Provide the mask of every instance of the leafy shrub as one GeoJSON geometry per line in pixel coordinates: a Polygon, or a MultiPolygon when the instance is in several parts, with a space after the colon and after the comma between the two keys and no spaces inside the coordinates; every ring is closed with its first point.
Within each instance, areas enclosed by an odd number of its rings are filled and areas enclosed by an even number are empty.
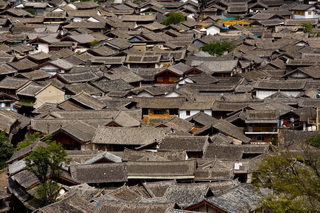
{"type": "Polygon", "coordinates": [[[231,41],[215,41],[204,45],[200,48],[201,50],[207,52],[212,55],[216,56],[220,56],[224,54],[226,50],[228,52],[229,52],[233,50],[235,47],[234,43],[231,41]]]}
{"type": "Polygon", "coordinates": [[[162,24],[166,25],[167,26],[171,24],[177,24],[181,22],[185,21],[185,19],[182,13],[180,12],[173,12],[172,14],[171,12],[167,18],[163,20],[162,24]]]}

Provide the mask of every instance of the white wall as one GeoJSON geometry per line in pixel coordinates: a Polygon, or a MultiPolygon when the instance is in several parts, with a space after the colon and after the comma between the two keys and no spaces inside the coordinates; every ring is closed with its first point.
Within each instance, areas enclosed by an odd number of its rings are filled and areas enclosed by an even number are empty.
{"type": "Polygon", "coordinates": [[[195,20],[194,16],[195,18],[195,14],[193,13],[192,13],[188,15],[187,18],[188,19],[195,20]]]}
{"type": "MultiPolygon", "coordinates": [[[[182,119],[186,119],[200,112],[200,110],[188,110],[190,111],[190,115],[187,115],[187,110],[179,110],[179,117],[182,119]]],[[[212,116],[212,110],[204,110],[203,112],[208,115],[212,116]]]]}
{"type": "Polygon", "coordinates": [[[55,75],[56,73],[61,71],[60,69],[54,66],[50,65],[48,65],[41,67],[40,70],[43,70],[47,72],[51,75],[55,75]]]}
{"type": "Polygon", "coordinates": [[[138,94],[137,97],[155,97],[149,93],[145,92],[142,92],[138,94]]]}
{"type": "Polygon", "coordinates": [[[100,21],[92,17],[91,16],[88,20],[87,18],[87,21],[94,22],[98,22],[100,21]]]}
{"type": "Polygon", "coordinates": [[[320,17],[319,15],[315,13],[315,9],[316,8],[312,7],[306,11],[304,11],[304,15],[300,15],[294,14],[292,16],[293,19],[307,19],[314,18],[318,18],[320,17]],[[310,11],[310,15],[309,13],[310,11]]]}
{"type": "Polygon", "coordinates": [[[193,81],[187,78],[183,79],[181,79],[176,85],[176,89],[177,89],[181,86],[187,83],[193,83],[193,81]]]}
{"type": "Polygon", "coordinates": [[[60,69],[52,65],[46,65],[42,67],[39,69],[46,71],[56,71],[60,70],[60,69]]]}
{"type": "MultiPolygon", "coordinates": [[[[258,12],[262,10],[259,9],[249,9],[250,14],[251,13],[254,12],[258,12]]],[[[263,8],[262,11],[266,9],[264,8],[263,8]]]]}
{"type": "Polygon", "coordinates": [[[74,19],[73,17],[73,22],[80,22],[85,21],[85,19],[80,17],[75,17],[74,19]]]}
{"type": "Polygon", "coordinates": [[[33,43],[38,45],[36,49],[30,52],[30,54],[35,54],[40,52],[49,53],[49,45],[44,43],[33,43]]]}
{"type": "Polygon", "coordinates": [[[174,92],[170,92],[169,94],[165,95],[165,97],[179,97],[180,95],[178,93],[174,92]]]}
{"type": "Polygon", "coordinates": [[[52,11],[53,12],[62,12],[65,11],[60,8],[57,8],[52,11]]]}
{"type": "MultiPolygon", "coordinates": [[[[260,99],[264,99],[269,96],[277,92],[278,91],[266,90],[257,90],[256,93],[256,97],[260,99]]],[[[283,93],[289,96],[291,96],[295,97],[302,92],[300,91],[280,91],[283,93]]]]}
{"type": "Polygon", "coordinates": [[[220,29],[218,27],[214,26],[211,26],[207,28],[206,31],[206,35],[215,35],[220,33],[220,29]]]}
{"type": "Polygon", "coordinates": [[[291,78],[304,78],[302,79],[309,77],[305,74],[300,72],[297,72],[290,75],[291,78]]]}
{"type": "Polygon", "coordinates": [[[75,5],[71,3],[67,5],[69,7],[75,10],[77,9],[75,5]]]}
{"type": "Polygon", "coordinates": [[[88,48],[80,47],[76,47],[78,48],[75,48],[74,52],[77,53],[81,53],[86,52],[88,48]]]}
{"type": "Polygon", "coordinates": [[[10,106],[6,107],[6,104],[4,103],[0,103],[0,109],[10,110],[16,112],[18,111],[16,110],[18,109],[14,108],[14,104],[16,103],[12,102],[11,101],[10,106]]]}

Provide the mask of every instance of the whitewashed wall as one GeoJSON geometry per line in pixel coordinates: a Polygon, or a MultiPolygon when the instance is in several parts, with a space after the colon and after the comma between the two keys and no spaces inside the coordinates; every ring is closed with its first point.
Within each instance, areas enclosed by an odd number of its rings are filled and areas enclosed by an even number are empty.
{"type": "Polygon", "coordinates": [[[193,83],[193,81],[187,78],[183,79],[181,79],[176,85],[176,89],[177,89],[181,86],[187,83],[193,83]]]}
{"type": "Polygon", "coordinates": [[[86,20],[85,18],[78,17],[74,17],[76,18],[73,18],[73,22],[82,22],[86,20]]]}
{"type": "Polygon", "coordinates": [[[289,76],[292,78],[302,78],[303,79],[308,77],[306,74],[299,72],[295,73],[294,73],[289,76]]]}
{"type": "Polygon", "coordinates": [[[49,53],[49,45],[44,43],[33,43],[38,45],[37,49],[34,50],[29,53],[31,54],[35,54],[40,52],[49,53]]]}
{"type": "Polygon", "coordinates": [[[220,34],[220,29],[218,27],[214,26],[211,26],[207,28],[206,31],[206,35],[213,35],[220,34]]]}
{"type": "Polygon", "coordinates": [[[164,96],[167,97],[180,97],[180,94],[179,94],[175,92],[171,92],[166,95],[164,96]]]}
{"type": "Polygon", "coordinates": [[[142,92],[138,94],[137,97],[155,97],[149,93],[145,92],[142,92]]]}
{"type": "MultiPolygon", "coordinates": [[[[256,97],[260,99],[264,99],[269,96],[276,93],[278,91],[266,90],[257,90],[256,93],[256,97]]],[[[300,91],[280,91],[283,93],[289,96],[291,96],[295,97],[302,92],[300,91]]]]}
{"type": "Polygon", "coordinates": [[[313,8],[309,8],[306,12],[305,10],[304,15],[300,15],[294,14],[292,16],[293,19],[307,19],[314,18],[318,18],[320,17],[317,13],[316,15],[316,11],[314,7],[311,7],[313,8]]]}
{"type": "MultiPolygon", "coordinates": [[[[190,115],[187,115],[187,110],[179,110],[179,117],[182,119],[186,119],[200,112],[200,110],[188,110],[190,111],[190,115]]],[[[204,110],[203,112],[208,115],[212,116],[212,110],[204,110]]]]}

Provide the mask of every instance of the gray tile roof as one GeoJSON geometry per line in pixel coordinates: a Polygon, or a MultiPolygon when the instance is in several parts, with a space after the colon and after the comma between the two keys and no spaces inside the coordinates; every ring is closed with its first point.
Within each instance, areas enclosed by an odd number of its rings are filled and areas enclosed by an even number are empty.
{"type": "Polygon", "coordinates": [[[57,59],[50,62],[50,63],[64,70],[68,70],[72,69],[74,65],[70,63],[63,59],[57,59]]]}
{"type": "Polygon", "coordinates": [[[98,110],[103,109],[106,105],[104,103],[84,92],[82,92],[70,98],[73,100],[85,106],[90,108],[91,109],[98,110]]]}
{"type": "Polygon", "coordinates": [[[208,137],[206,136],[165,136],[167,137],[163,138],[161,143],[160,144],[159,150],[181,150],[181,151],[185,150],[188,152],[198,152],[203,153],[207,147],[208,145],[208,137]]]}
{"type": "Polygon", "coordinates": [[[206,199],[206,201],[219,208],[227,212],[252,211],[260,207],[259,199],[262,197],[262,193],[253,186],[248,184],[243,184],[226,192],[219,196],[214,196],[206,199]]]}
{"type": "Polygon", "coordinates": [[[70,172],[73,179],[80,183],[110,183],[127,182],[127,172],[124,164],[122,163],[104,163],[102,164],[94,164],[78,165],[74,165],[70,166],[70,172]]]}
{"type": "Polygon", "coordinates": [[[133,100],[139,104],[137,106],[140,108],[159,109],[172,109],[176,108],[177,109],[181,107],[186,100],[184,97],[168,98],[155,98],[139,97],[141,98],[137,97],[133,99],[133,100]]]}
{"type": "Polygon", "coordinates": [[[186,160],[182,161],[176,161],[146,162],[127,162],[126,164],[128,172],[128,179],[132,178],[133,179],[192,179],[194,176],[196,166],[196,162],[193,160],[186,160]]]}
{"type": "Polygon", "coordinates": [[[166,135],[170,133],[170,128],[156,128],[150,127],[132,128],[128,128],[124,127],[122,128],[108,127],[100,126],[96,131],[95,135],[91,143],[98,144],[103,144],[108,145],[106,144],[123,145],[121,146],[130,145],[144,145],[155,141],[155,140],[159,141],[163,139],[166,135]]]}

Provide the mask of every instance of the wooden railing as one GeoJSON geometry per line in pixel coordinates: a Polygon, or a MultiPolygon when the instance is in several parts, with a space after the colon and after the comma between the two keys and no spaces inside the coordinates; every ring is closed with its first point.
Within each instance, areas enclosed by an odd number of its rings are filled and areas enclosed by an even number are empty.
{"type": "Polygon", "coordinates": [[[245,132],[278,132],[278,131],[277,127],[247,127],[246,129],[245,127],[245,132]]]}

